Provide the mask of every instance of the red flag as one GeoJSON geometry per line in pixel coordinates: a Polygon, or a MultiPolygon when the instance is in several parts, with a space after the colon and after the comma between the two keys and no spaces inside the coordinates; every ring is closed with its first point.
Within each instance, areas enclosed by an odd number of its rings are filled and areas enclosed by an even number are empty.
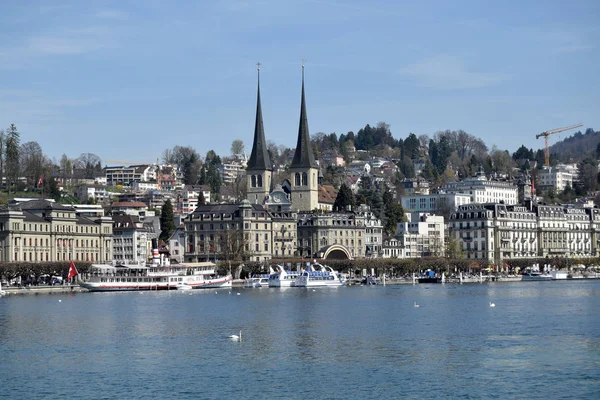
{"type": "Polygon", "coordinates": [[[71,261],[69,266],[69,270],[67,278],[67,280],[69,280],[75,276],[78,275],[78,272],[76,268],[74,263],[71,261]]]}
{"type": "Polygon", "coordinates": [[[43,182],[43,175],[40,175],[40,178],[39,178],[37,186],[39,187],[42,186],[43,182]]]}

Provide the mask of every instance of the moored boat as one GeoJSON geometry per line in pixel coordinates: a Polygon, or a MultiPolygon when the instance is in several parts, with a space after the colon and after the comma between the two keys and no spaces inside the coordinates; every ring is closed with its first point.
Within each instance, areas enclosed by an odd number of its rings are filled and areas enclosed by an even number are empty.
{"type": "Polygon", "coordinates": [[[247,278],[244,282],[243,288],[253,288],[268,287],[269,285],[269,280],[270,274],[261,274],[259,275],[254,275],[250,278],[247,278]]]}
{"type": "Polygon", "coordinates": [[[288,270],[286,271],[283,266],[277,264],[277,271],[269,275],[269,280],[268,287],[290,287],[294,286],[295,281],[301,273],[294,271],[288,270]]]}
{"type": "Polygon", "coordinates": [[[221,276],[216,275],[216,265],[209,262],[198,263],[142,266],[138,265],[120,265],[116,266],[104,265],[92,265],[91,275],[88,279],[79,281],[80,286],[93,292],[108,291],[130,291],[153,290],[178,290],[209,288],[231,287],[232,281],[231,275],[221,276]]]}
{"type": "Polygon", "coordinates": [[[298,287],[338,287],[344,285],[345,283],[340,274],[331,267],[314,262],[313,266],[308,265],[306,270],[301,273],[295,280],[293,286],[298,287]]]}
{"type": "Polygon", "coordinates": [[[554,279],[552,275],[538,271],[529,271],[531,272],[527,272],[522,275],[522,281],[549,281],[554,279]]]}

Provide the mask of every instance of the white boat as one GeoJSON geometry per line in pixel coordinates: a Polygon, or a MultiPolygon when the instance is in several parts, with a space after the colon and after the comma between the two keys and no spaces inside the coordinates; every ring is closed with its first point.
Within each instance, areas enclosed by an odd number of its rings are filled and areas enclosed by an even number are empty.
{"type": "Polygon", "coordinates": [[[245,288],[253,288],[268,287],[269,285],[269,280],[270,274],[261,274],[259,275],[254,275],[250,278],[246,279],[243,286],[245,288]]]}
{"type": "Polygon", "coordinates": [[[568,273],[567,271],[563,271],[553,270],[551,273],[553,280],[564,280],[568,279],[568,273]]]}
{"type": "Polygon", "coordinates": [[[277,267],[277,271],[272,274],[270,274],[269,278],[268,287],[290,287],[294,286],[294,282],[301,274],[297,271],[286,271],[283,266],[279,265],[277,267]]]}
{"type": "Polygon", "coordinates": [[[522,275],[522,281],[549,281],[554,279],[552,275],[545,273],[544,273],[537,271],[530,271],[532,272],[527,272],[522,275]]]}
{"type": "Polygon", "coordinates": [[[313,266],[308,265],[308,268],[299,275],[294,282],[293,286],[298,287],[336,287],[344,285],[345,283],[340,274],[332,268],[318,263],[314,263],[313,266]]]}
{"type": "Polygon", "coordinates": [[[207,288],[232,287],[232,275],[218,276],[216,272],[216,265],[209,262],[198,263],[179,264],[169,265],[151,265],[147,266],[131,265],[114,266],[106,265],[93,265],[89,279],[79,281],[80,286],[93,292],[104,291],[130,291],[153,290],[172,290],[177,289],[181,290],[207,288]]]}

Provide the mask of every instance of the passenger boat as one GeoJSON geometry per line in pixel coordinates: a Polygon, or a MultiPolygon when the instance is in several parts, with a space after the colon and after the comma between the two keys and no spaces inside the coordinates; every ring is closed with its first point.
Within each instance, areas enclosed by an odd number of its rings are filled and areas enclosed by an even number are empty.
{"type": "Polygon", "coordinates": [[[277,271],[271,274],[270,273],[268,285],[270,287],[290,287],[294,286],[294,282],[301,274],[297,271],[292,271],[288,270],[286,271],[283,266],[277,265],[277,271]]]}
{"type": "Polygon", "coordinates": [[[295,280],[293,286],[298,287],[336,287],[344,285],[345,281],[341,277],[333,268],[318,263],[314,263],[314,267],[308,265],[306,270],[301,273],[295,280]]]}
{"type": "Polygon", "coordinates": [[[106,291],[126,291],[192,289],[232,287],[232,275],[218,276],[216,272],[216,264],[208,262],[177,264],[170,265],[158,264],[145,266],[135,265],[93,265],[89,279],[79,281],[80,286],[93,292],[106,291]]]}

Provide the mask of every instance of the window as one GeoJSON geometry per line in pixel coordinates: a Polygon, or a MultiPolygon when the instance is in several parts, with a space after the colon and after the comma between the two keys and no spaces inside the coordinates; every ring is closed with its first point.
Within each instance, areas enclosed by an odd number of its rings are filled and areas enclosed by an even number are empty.
{"type": "Polygon", "coordinates": [[[308,178],[307,173],[303,173],[302,176],[302,184],[303,186],[307,186],[308,184],[308,178]]]}
{"type": "Polygon", "coordinates": [[[258,175],[257,180],[258,183],[257,184],[258,187],[263,187],[262,176],[263,175],[258,175]]]}
{"type": "Polygon", "coordinates": [[[300,179],[300,175],[299,173],[295,173],[295,186],[300,186],[301,184],[300,179]]]}
{"type": "Polygon", "coordinates": [[[257,176],[253,175],[251,177],[251,185],[252,187],[256,187],[257,182],[256,181],[256,177],[257,176]]]}

